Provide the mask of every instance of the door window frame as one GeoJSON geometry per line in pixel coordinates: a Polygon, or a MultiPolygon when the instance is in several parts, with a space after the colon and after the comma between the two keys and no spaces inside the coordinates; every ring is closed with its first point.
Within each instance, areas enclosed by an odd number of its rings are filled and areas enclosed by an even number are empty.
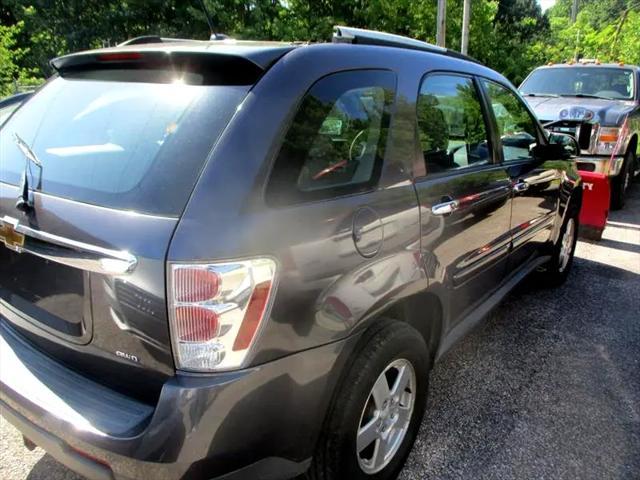
{"type": "Polygon", "coordinates": [[[427,172],[423,175],[417,175],[414,168],[412,175],[415,181],[421,182],[427,179],[437,179],[460,175],[464,175],[492,168],[499,164],[500,157],[497,156],[497,152],[492,118],[486,106],[486,101],[482,87],[476,75],[466,72],[443,70],[434,70],[426,73],[420,79],[416,96],[414,112],[414,122],[415,126],[414,131],[417,154],[422,163],[426,166],[424,155],[420,145],[418,113],[418,102],[424,82],[431,76],[461,77],[470,80],[474,86],[481,109],[487,136],[487,143],[489,151],[489,162],[485,164],[476,165],[458,169],[449,170],[441,172],[431,173],[427,172]]]}
{"type": "Polygon", "coordinates": [[[535,161],[533,157],[507,161],[504,160],[504,153],[503,146],[499,131],[497,119],[493,110],[489,93],[483,82],[490,82],[512,93],[520,102],[528,113],[534,124],[536,131],[538,144],[545,145],[548,143],[548,139],[537,117],[527,103],[516,90],[503,83],[490,78],[479,75],[475,75],[476,82],[481,92],[484,108],[490,118],[492,134],[496,146],[496,150],[495,154],[497,163],[506,166],[512,166],[535,161]]]}

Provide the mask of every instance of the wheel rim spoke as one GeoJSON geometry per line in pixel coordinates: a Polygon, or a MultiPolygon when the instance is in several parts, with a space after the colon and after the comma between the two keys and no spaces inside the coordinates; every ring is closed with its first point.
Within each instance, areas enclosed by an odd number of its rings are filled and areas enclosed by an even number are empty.
{"type": "Polygon", "coordinates": [[[386,438],[381,437],[377,444],[372,461],[372,466],[374,469],[378,469],[382,468],[385,464],[386,458],[388,451],[388,442],[386,438]]]}
{"type": "Polygon", "coordinates": [[[364,426],[359,429],[357,437],[357,449],[358,453],[363,452],[361,451],[370,446],[373,442],[379,439],[379,435],[377,429],[377,417],[375,417],[364,426]]]}
{"type": "Polygon", "coordinates": [[[399,369],[398,375],[394,383],[394,385],[391,391],[391,396],[400,395],[408,388],[411,378],[411,374],[408,366],[404,366],[399,369]]]}
{"type": "Polygon", "coordinates": [[[371,393],[373,397],[374,402],[376,409],[381,410],[383,409],[390,396],[390,391],[389,387],[388,382],[384,373],[378,377],[371,393]]]}
{"type": "Polygon", "coordinates": [[[398,416],[397,425],[401,428],[405,428],[406,426],[409,422],[411,417],[412,409],[411,409],[407,407],[400,407],[398,411],[398,416]]]}

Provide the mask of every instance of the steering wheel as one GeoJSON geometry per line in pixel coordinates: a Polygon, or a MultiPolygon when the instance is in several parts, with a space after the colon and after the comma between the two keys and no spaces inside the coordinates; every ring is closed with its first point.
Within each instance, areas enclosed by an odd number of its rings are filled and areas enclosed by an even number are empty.
{"type": "Polygon", "coordinates": [[[351,141],[348,153],[348,160],[342,160],[319,171],[312,177],[313,180],[317,180],[328,174],[345,167],[350,163],[359,161],[367,151],[367,145],[363,142],[357,145],[361,138],[366,132],[366,130],[360,130],[351,141]],[[360,149],[356,157],[354,156],[354,152],[359,145],[360,149]]]}
{"type": "Polygon", "coordinates": [[[359,144],[360,151],[354,159],[354,149],[356,148],[356,144],[366,132],[366,130],[362,130],[356,134],[351,143],[349,149],[349,161],[359,160],[363,157],[367,150],[367,146],[364,142],[359,144]]]}

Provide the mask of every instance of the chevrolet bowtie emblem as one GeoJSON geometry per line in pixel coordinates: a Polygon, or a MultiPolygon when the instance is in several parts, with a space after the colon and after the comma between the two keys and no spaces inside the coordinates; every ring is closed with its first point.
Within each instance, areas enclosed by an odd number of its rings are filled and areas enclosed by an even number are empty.
{"type": "Polygon", "coordinates": [[[4,219],[0,219],[0,242],[4,243],[6,247],[16,252],[20,252],[25,242],[25,236],[15,230],[15,225],[17,225],[17,222],[14,224],[5,217],[4,219]]]}

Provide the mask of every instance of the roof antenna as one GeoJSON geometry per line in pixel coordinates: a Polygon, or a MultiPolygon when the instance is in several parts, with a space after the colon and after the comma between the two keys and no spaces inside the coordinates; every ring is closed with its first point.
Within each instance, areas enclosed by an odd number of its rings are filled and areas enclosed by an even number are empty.
{"type": "Polygon", "coordinates": [[[210,31],[210,40],[223,40],[229,38],[228,36],[219,33],[215,33],[214,30],[213,22],[204,2],[204,0],[199,0],[200,5],[203,12],[206,18],[210,31]]]}

